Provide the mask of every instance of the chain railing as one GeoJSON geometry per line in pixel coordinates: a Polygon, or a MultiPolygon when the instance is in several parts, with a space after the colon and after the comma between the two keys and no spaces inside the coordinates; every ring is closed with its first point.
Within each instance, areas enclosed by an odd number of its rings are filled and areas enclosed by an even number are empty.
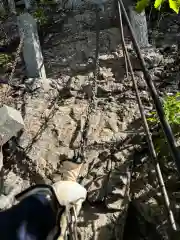
{"type": "Polygon", "coordinates": [[[75,154],[74,158],[72,160],[73,162],[78,163],[83,163],[85,156],[85,152],[87,145],[87,138],[88,132],[90,125],[90,118],[93,112],[95,111],[96,107],[96,98],[97,84],[97,80],[99,73],[99,39],[100,35],[99,22],[99,9],[97,4],[96,9],[96,46],[95,55],[94,72],[94,76],[92,79],[92,86],[91,91],[92,91],[91,95],[89,99],[88,105],[86,113],[85,121],[81,135],[81,138],[79,147],[75,154]]]}
{"type": "MultiPolygon", "coordinates": [[[[165,124],[163,126],[165,129],[168,125],[168,124],[164,117],[160,115],[165,113],[164,112],[159,102],[158,96],[157,94],[154,86],[148,72],[145,67],[143,58],[138,44],[127,14],[123,3],[122,0],[118,0],[117,2],[118,6],[118,10],[120,22],[120,31],[122,43],[123,50],[128,64],[128,68],[130,72],[132,80],[135,90],[137,100],[140,112],[143,125],[146,136],[150,154],[151,160],[155,167],[157,177],[162,194],[164,198],[164,202],[166,209],[167,215],[173,231],[177,231],[177,227],[174,216],[171,206],[169,198],[164,182],[162,174],[159,163],[157,159],[157,155],[154,146],[148,124],[146,118],[144,109],[140,96],[136,80],[135,79],[134,73],[130,59],[129,53],[128,52],[126,46],[123,29],[122,16],[122,12],[125,17],[125,19],[130,29],[132,40],[135,46],[135,49],[138,56],[142,65],[142,67],[147,85],[148,85],[153,96],[156,94],[155,98],[156,98],[155,104],[157,108],[157,111],[161,121],[162,119],[165,124]],[[160,112],[158,112],[159,110],[160,108],[160,112]]],[[[168,129],[168,131],[164,130],[167,135],[166,136],[168,139],[172,137],[173,139],[173,134],[169,131],[170,125],[168,129]]],[[[180,160],[178,159],[179,155],[176,154],[177,150],[176,148],[176,152],[173,156],[175,157],[176,161],[180,160]]],[[[170,150],[173,152],[173,149],[170,150]]]]}
{"type": "MultiPolygon", "coordinates": [[[[90,126],[90,121],[91,115],[95,112],[96,106],[96,97],[97,85],[97,81],[99,74],[99,42],[100,38],[99,19],[99,9],[98,5],[95,6],[96,16],[96,47],[95,54],[94,71],[94,75],[92,79],[92,86],[91,90],[92,92],[88,102],[88,104],[85,119],[85,121],[81,134],[80,144],[72,160],[72,162],[80,164],[83,164],[85,160],[85,153],[87,145],[88,137],[88,133],[90,126]]],[[[68,225],[70,236],[71,234],[70,239],[74,240],[78,240],[77,231],[77,216],[75,215],[75,211],[72,211],[71,221],[69,223],[69,227],[68,225]],[[74,221],[72,221],[72,216],[74,216],[74,221]]]]}
{"type": "Polygon", "coordinates": [[[19,57],[20,57],[20,54],[23,46],[24,38],[24,33],[22,33],[18,47],[15,54],[15,59],[12,65],[12,69],[8,79],[8,86],[5,92],[4,93],[3,98],[1,102],[1,105],[4,105],[6,103],[8,96],[9,92],[12,82],[15,72],[19,57]]]}

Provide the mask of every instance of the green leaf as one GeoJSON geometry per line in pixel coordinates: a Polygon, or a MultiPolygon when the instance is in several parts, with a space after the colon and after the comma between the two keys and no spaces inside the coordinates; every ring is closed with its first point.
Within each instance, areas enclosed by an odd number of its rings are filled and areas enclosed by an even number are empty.
{"type": "Polygon", "coordinates": [[[165,0],[155,0],[154,5],[154,6],[156,9],[160,9],[161,6],[164,1],[165,0]]]}
{"type": "Polygon", "coordinates": [[[150,1],[151,0],[139,0],[136,5],[136,8],[135,8],[137,12],[141,13],[139,12],[141,12],[149,5],[150,1]]]}
{"type": "Polygon", "coordinates": [[[170,8],[176,12],[178,15],[179,11],[179,7],[180,7],[179,1],[175,0],[177,1],[173,0],[169,0],[169,4],[170,8]]]}
{"type": "Polygon", "coordinates": [[[155,118],[147,118],[148,121],[154,123],[152,122],[157,122],[155,118]]]}

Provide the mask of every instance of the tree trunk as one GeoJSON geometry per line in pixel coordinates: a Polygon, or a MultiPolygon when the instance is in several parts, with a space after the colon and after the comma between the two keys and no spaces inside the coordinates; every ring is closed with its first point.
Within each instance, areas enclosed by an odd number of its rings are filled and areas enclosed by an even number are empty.
{"type": "Polygon", "coordinates": [[[131,24],[133,29],[138,43],[141,48],[147,47],[149,45],[148,38],[148,34],[147,23],[146,18],[145,11],[138,13],[135,9],[135,5],[133,0],[123,0],[124,4],[129,16],[131,24]]]}

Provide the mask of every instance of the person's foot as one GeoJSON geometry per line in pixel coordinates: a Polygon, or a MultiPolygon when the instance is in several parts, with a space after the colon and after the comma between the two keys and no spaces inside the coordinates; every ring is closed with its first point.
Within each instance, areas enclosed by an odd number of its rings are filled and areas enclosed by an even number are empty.
{"type": "Polygon", "coordinates": [[[62,166],[60,170],[59,168],[60,174],[58,177],[56,174],[55,178],[58,180],[72,181],[75,181],[76,182],[80,173],[83,164],[76,163],[69,161],[64,161],[62,164],[62,166]]]}

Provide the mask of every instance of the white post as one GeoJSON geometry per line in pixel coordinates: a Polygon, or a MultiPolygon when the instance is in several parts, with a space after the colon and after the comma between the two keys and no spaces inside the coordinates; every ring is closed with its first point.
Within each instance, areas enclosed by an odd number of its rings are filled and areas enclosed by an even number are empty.
{"type": "Polygon", "coordinates": [[[23,49],[23,55],[26,67],[27,75],[28,77],[33,78],[40,78],[44,80],[46,79],[46,75],[44,66],[43,62],[43,58],[40,45],[36,22],[32,16],[28,13],[24,13],[18,17],[18,22],[20,34],[21,38],[24,34],[23,49]]]}

